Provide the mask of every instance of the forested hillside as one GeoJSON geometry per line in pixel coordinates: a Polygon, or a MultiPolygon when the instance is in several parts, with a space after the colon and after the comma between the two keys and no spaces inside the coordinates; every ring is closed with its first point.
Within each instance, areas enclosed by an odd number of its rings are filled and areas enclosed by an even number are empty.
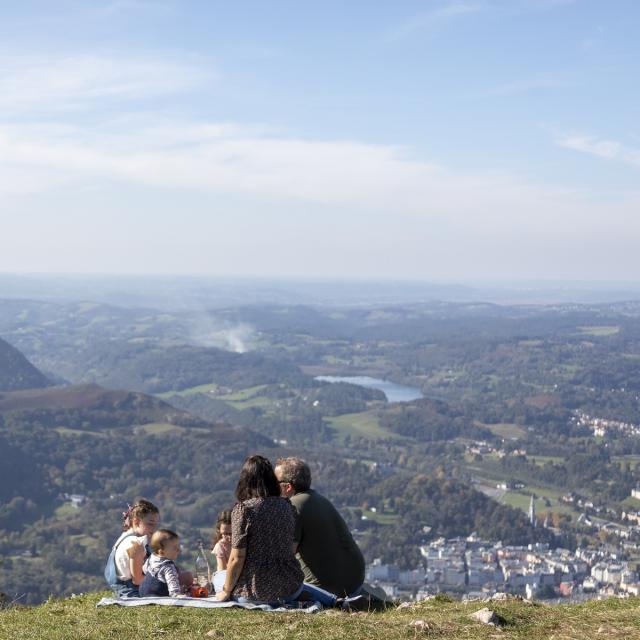
{"type": "Polygon", "coordinates": [[[47,378],[32,364],[27,359],[23,354],[4,340],[0,339],[0,391],[11,391],[23,389],[41,388],[51,384],[47,378]]]}

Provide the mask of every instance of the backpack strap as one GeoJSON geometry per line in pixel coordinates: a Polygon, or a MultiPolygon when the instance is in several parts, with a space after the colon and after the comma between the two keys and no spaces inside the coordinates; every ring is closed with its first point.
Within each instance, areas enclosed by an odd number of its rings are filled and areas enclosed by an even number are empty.
{"type": "Polygon", "coordinates": [[[126,534],[127,535],[123,534],[121,536],[116,542],[112,548],[112,552],[116,553],[115,552],[120,545],[125,540],[129,537],[137,537],[136,534],[132,533],[128,533],[126,534]]]}

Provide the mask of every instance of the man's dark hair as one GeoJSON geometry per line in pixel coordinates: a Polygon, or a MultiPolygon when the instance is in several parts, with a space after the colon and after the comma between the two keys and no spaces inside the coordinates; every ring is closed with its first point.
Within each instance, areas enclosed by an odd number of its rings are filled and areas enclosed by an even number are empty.
{"type": "Polygon", "coordinates": [[[294,488],[296,492],[308,491],[311,485],[311,472],[307,463],[302,459],[295,457],[288,457],[277,460],[276,466],[280,467],[281,473],[281,482],[289,482],[294,488]]]}
{"type": "Polygon", "coordinates": [[[279,484],[270,461],[265,457],[258,455],[252,455],[245,460],[235,492],[237,500],[240,502],[254,498],[264,498],[272,496],[280,496],[280,489],[279,484]]]}

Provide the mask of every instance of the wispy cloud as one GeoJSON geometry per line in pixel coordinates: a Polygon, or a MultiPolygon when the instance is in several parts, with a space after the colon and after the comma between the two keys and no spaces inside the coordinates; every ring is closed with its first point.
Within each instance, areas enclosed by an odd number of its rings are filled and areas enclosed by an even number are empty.
{"type": "Polygon", "coordinates": [[[19,111],[23,116],[25,110],[34,110],[38,112],[71,109],[81,109],[100,101],[140,99],[182,91],[212,80],[216,76],[214,71],[188,61],[182,62],[168,59],[166,55],[160,56],[151,54],[133,56],[124,53],[116,54],[20,58],[0,57],[0,115],[5,116],[19,111]]]}
{"type": "Polygon", "coordinates": [[[399,41],[404,39],[418,32],[438,27],[456,19],[481,11],[484,5],[478,2],[449,2],[431,10],[418,13],[410,18],[402,24],[393,29],[387,34],[385,39],[390,42],[399,41]]]}
{"type": "MultiPolygon", "coordinates": [[[[181,189],[190,193],[245,196],[263,202],[277,202],[294,209],[302,203],[367,212],[374,216],[396,216],[417,220],[459,225],[485,232],[490,228],[495,232],[512,223],[525,229],[549,223],[557,229],[565,219],[573,224],[589,207],[588,193],[531,184],[504,174],[459,171],[411,158],[410,150],[396,146],[368,144],[346,140],[322,141],[294,138],[253,127],[224,123],[147,123],[137,128],[117,124],[86,128],[13,126],[0,128],[0,184],[12,184],[10,191],[38,193],[55,186],[76,189],[101,186],[108,190],[118,183],[152,188],[157,195],[166,189],[181,189]]],[[[608,149],[599,146],[602,155],[608,149]]]]}
{"type": "Polygon", "coordinates": [[[494,13],[505,13],[509,14],[525,12],[554,10],[568,5],[575,4],[579,0],[450,0],[441,3],[433,9],[422,11],[410,17],[403,23],[398,25],[387,33],[385,39],[389,42],[401,41],[419,32],[427,31],[442,27],[457,20],[466,18],[471,15],[486,11],[494,13]]]}
{"type": "Polygon", "coordinates": [[[640,168],[640,150],[627,146],[620,142],[587,135],[567,135],[556,138],[556,143],[562,147],[586,154],[609,160],[617,160],[640,168]]]}
{"type": "Polygon", "coordinates": [[[504,97],[518,95],[540,90],[556,89],[566,87],[570,81],[566,78],[561,77],[557,74],[541,74],[526,78],[522,78],[513,81],[500,84],[478,91],[469,93],[469,97],[476,98],[485,98],[504,97]]]}

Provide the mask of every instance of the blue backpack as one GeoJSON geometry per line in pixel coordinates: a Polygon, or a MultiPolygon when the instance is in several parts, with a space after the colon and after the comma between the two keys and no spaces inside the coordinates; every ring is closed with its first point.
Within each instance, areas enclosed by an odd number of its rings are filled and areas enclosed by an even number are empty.
{"type": "Polygon", "coordinates": [[[107,560],[104,571],[104,576],[107,583],[111,589],[116,588],[119,582],[116,569],[115,560],[115,554],[120,544],[127,538],[136,535],[132,533],[123,533],[117,540],[110,553],[107,560]]]}

